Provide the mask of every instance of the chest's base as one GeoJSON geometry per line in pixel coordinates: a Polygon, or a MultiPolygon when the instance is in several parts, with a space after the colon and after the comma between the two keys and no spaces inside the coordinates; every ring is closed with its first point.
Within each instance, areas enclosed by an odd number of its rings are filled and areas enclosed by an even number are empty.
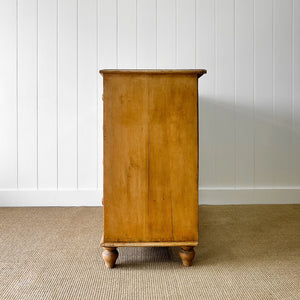
{"type": "Polygon", "coordinates": [[[184,266],[191,266],[195,255],[193,248],[198,245],[198,241],[176,242],[105,242],[102,235],[100,246],[104,248],[102,255],[104,261],[107,268],[111,268],[115,267],[115,265],[118,255],[117,247],[181,247],[179,254],[181,258],[182,262],[184,266]]]}

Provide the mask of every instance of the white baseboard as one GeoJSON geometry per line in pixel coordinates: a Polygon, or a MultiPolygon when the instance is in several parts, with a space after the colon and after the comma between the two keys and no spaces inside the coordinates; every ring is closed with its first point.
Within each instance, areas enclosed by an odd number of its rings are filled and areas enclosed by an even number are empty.
{"type": "MultiPolygon", "coordinates": [[[[59,191],[53,190],[0,190],[0,207],[52,206],[101,206],[102,194],[102,190],[63,190],[59,191]]],[[[261,204],[300,204],[300,188],[270,188],[248,189],[230,189],[199,188],[199,205],[226,205],[261,204]]]]}
{"type": "Polygon", "coordinates": [[[41,206],[100,206],[102,201],[102,190],[64,190],[60,191],[52,190],[6,190],[0,190],[0,207],[10,207],[41,206]]]}
{"type": "Polygon", "coordinates": [[[231,205],[254,204],[300,204],[300,188],[255,188],[251,189],[247,188],[243,189],[209,189],[199,188],[199,205],[231,205]]]}

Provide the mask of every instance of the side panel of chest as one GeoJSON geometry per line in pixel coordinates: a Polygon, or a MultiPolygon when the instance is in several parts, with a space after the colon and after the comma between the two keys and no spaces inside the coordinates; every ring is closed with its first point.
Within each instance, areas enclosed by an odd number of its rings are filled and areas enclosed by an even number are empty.
{"type": "Polygon", "coordinates": [[[104,242],[147,242],[198,241],[198,157],[197,92],[197,77],[192,75],[114,74],[105,74],[104,79],[104,242]]]}

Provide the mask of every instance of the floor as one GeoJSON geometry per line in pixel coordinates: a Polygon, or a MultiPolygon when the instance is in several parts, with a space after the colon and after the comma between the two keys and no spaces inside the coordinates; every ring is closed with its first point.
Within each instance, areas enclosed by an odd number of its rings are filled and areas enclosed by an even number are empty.
{"type": "Polygon", "coordinates": [[[199,214],[200,244],[196,249],[196,255],[193,267],[183,267],[178,256],[178,248],[120,248],[117,268],[107,270],[101,258],[101,250],[99,246],[102,228],[102,207],[54,208],[0,208],[0,299],[150,299],[300,299],[300,205],[246,205],[244,206],[201,206],[199,214]]]}

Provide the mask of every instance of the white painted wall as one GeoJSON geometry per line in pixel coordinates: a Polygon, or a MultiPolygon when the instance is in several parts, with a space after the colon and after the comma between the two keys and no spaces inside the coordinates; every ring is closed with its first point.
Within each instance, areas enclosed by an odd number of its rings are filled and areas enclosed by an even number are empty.
{"type": "Polygon", "coordinates": [[[99,205],[101,200],[102,182],[102,81],[97,71],[102,68],[207,68],[208,74],[199,79],[200,116],[200,203],[216,204],[237,203],[300,203],[300,0],[14,0],[0,0],[0,206],[25,205],[99,205]]]}

